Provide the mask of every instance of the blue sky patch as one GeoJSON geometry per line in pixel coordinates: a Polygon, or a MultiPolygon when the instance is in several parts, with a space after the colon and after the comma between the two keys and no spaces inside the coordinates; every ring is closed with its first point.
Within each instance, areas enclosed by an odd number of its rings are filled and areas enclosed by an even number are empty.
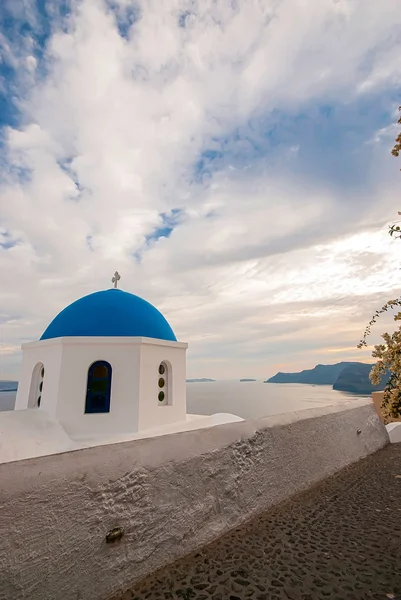
{"type": "Polygon", "coordinates": [[[156,241],[161,238],[169,238],[172,232],[181,220],[184,215],[184,211],[181,209],[175,208],[177,209],[173,209],[168,213],[161,213],[162,224],[149,234],[146,237],[146,245],[156,241]]]}
{"type": "Polygon", "coordinates": [[[93,247],[92,243],[93,237],[92,235],[88,235],[86,238],[86,244],[90,251],[93,252],[93,247]]]}
{"type": "Polygon", "coordinates": [[[0,248],[5,249],[3,250],[8,250],[16,246],[18,242],[18,241],[13,238],[9,232],[2,230],[4,231],[0,231],[0,248]]]}
{"type": "MultiPolygon", "coordinates": [[[[75,186],[80,193],[85,189],[80,183],[77,175],[75,171],[73,170],[72,165],[73,158],[69,157],[58,161],[57,163],[61,170],[74,182],[75,186]]],[[[74,196],[72,200],[79,202],[80,196],[74,196]]]]}
{"type": "MultiPolygon", "coordinates": [[[[224,164],[225,154],[223,150],[219,151],[215,150],[206,150],[201,153],[199,158],[196,162],[194,168],[194,176],[195,180],[202,182],[206,179],[210,178],[213,173],[221,168],[224,164]]],[[[226,142],[222,140],[221,144],[223,148],[226,142]]]]}
{"type": "Polygon", "coordinates": [[[45,55],[47,43],[55,26],[59,26],[70,12],[71,0],[37,0],[27,4],[14,0],[2,0],[0,4],[0,29],[6,41],[4,45],[0,45],[0,128],[9,125],[13,127],[17,126],[21,118],[19,107],[19,97],[24,91],[24,74],[26,66],[24,62],[28,55],[33,55],[37,61],[37,75],[42,76],[46,75],[45,55]]]}
{"type": "Polygon", "coordinates": [[[366,144],[378,130],[394,122],[393,108],[388,96],[396,95],[397,90],[387,91],[357,98],[353,102],[343,103],[310,103],[301,107],[298,114],[277,109],[270,112],[253,115],[247,122],[240,124],[218,139],[214,138],[210,142],[211,149],[205,148],[195,162],[193,169],[193,180],[203,184],[215,173],[226,169],[230,166],[238,170],[251,168],[275,174],[279,171],[290,171],[295,176],[299,176],[337,188],[369,185],[375,167],[372,150],[366,144]]]}
{"type": "Polygon", "coordinates": [[[148,234],[145,237],[145,244],[136,251],[131,254],[138,265],[141,263],[143,254],[146,250],[160,239],[163,238],[169,238],[172,232],[185,217],[185,211],[180,208],[175,208],[168,212],[160,213],[161,224],[148,234]]]}
{"type": "Polygon", "coordinates": [[[187,24],[187,18],[193,14],[189,11],[183,11],[185,12],[181,12],[178,17],[178,26],[181,28],[185,28],[187,24]]]}
{"type": "Polygon", "coordinates": [[[137,22],[141,17],[141,11],[139,5],[132,5],[122,6],[118,4],[115,0],[106,0],[107,5],[109,9],[114,15],[117,28],[121,37],[125,39],[129,39],[130,30],[133,24],[137,22]]]}

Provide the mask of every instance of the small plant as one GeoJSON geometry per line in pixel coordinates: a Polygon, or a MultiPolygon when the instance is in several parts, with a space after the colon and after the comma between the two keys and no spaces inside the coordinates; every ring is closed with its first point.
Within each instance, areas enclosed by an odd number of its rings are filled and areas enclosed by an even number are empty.
{"type": "MultiPolygon", "coordinates": [[[[378,362],[373,366],[369,376],[372,384],[378,385],[385,374],[389,371],[391,375],[385,387],[382,408],[382,413],[385,421],[401,416],[401,325],[391,335],[387,333],[381,334],[385,343],[375,345],[372,355],[378,362]]],[[[363,338],[358,345],[358,349],[367,345],[366,338],[369,334],[371,325],[375,322],[378,316],[390,308],[401,305],[401,300],[388,302],[381,311],[377,311],[374,317],[370,322],[363,338]]],[[[394,316],[394,321],[401,321],[401,311],[394,316]]]]}
{"type": "MultiPolygon", "coordinates": [[[[377,385],[381,382],[383,375],[390,370],[390,377],[384,389],[384,396],[382,404],[382,413],[385,421],[401,416],[401,324],[392,334],[384,333],[382,337],[385,343],[375,345],[372,355],[377,361],[370,373],[370,379],[373,384],[377,385]]],[[[380,310],[377,310],[370,321],[358,346],[359,349],[367,345],[366,339],[371,334],[371,328],[381,314],[397,307],[401,307],[401,298],[388,301],[380,310]]],[[[394,224],[389,229],[389,235],[401,240],[401,229],[400,225],[394,224]]],[[[399,133],[396,139],[392,152],[393,156],[398,157],[401,151],[401,133],[399,133]]],[[[394,321],[401,321],[401,311],[394,316],[394,321]]],[[[396,123],[401,124],[401,116],[396,123]]],[[[401,216],[401,211],[397,213],[401,216]]],[[[401,105],[398,110],[401,111],[401,105]]]]}

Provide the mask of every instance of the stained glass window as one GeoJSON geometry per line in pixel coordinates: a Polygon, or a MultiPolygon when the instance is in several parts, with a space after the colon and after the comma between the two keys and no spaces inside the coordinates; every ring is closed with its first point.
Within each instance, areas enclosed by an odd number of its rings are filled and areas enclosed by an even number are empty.
{"type": "Polygon", "coordinates": [[[86,398],[85,409],[85,413],[106,413],[110,412],[111,381],[112,377],[112,369],[110,364],[105,361],[97,361],[91,365],[88,372],[86,398]]]}

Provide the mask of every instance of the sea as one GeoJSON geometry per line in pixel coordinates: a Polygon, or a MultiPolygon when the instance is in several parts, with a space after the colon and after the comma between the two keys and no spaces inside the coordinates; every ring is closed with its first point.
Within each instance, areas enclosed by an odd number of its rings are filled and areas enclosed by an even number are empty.
{"type": "MultiPolygon", "coordinates": [[[[209,415],[216,413],[231,413],[246,419],[279,414],[316,407],[340,404],[355,399],[367,397],[333,390],[331,385],[282,384],[264,383],[260,381],[250,382],[228,381],[187,383],[187,412],[193,414],[209,415]]],[[[1,391],[1,381],[0,384],[0,410],[13,410],[17,391],[1,391]]]]}

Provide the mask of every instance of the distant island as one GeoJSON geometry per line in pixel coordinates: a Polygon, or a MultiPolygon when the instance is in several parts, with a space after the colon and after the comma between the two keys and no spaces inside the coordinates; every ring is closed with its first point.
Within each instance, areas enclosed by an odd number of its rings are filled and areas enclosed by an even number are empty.
{"type": "Polygon", "coordinates": [[[257,379],[245,378],[244,379],[240,379],[240,382],[255,382],[256,380],[257,379]]]}
{"type": "Polygon", "coordinates": [[[385,377],[379,385],[375,386],[370,383],[369,374],[373,365],[364,363],[354,362],[341,362],[333,365],[324,365],[320,364],[311,369],[304,370],[296,373],[284,373],[280,372],[267,380],[263,383],[295,383],[315,385],[332,385],[335,390],[350,392],[358,394],[369,394],[375,391],[383,390],[389,378],[389,374],[385,377]]]}
{"type": "Polygon", "coordinates": [[[359,363],[342,362],[332,365],[326,365],[318,364],[313,369],[309,369],[294,373],[284,373],[280,372],[267,380],[263,383],[298,383],[324,385],[333,385],[345,367],[351,367],[356,365],[359,363]]]}
{"type": "Polygon", "coordinates": [[[214,382],[216,381],[213,379],[205,378],[201,378],[199,379],[187,379],[186,382],[189,383],[214,382]]]}

